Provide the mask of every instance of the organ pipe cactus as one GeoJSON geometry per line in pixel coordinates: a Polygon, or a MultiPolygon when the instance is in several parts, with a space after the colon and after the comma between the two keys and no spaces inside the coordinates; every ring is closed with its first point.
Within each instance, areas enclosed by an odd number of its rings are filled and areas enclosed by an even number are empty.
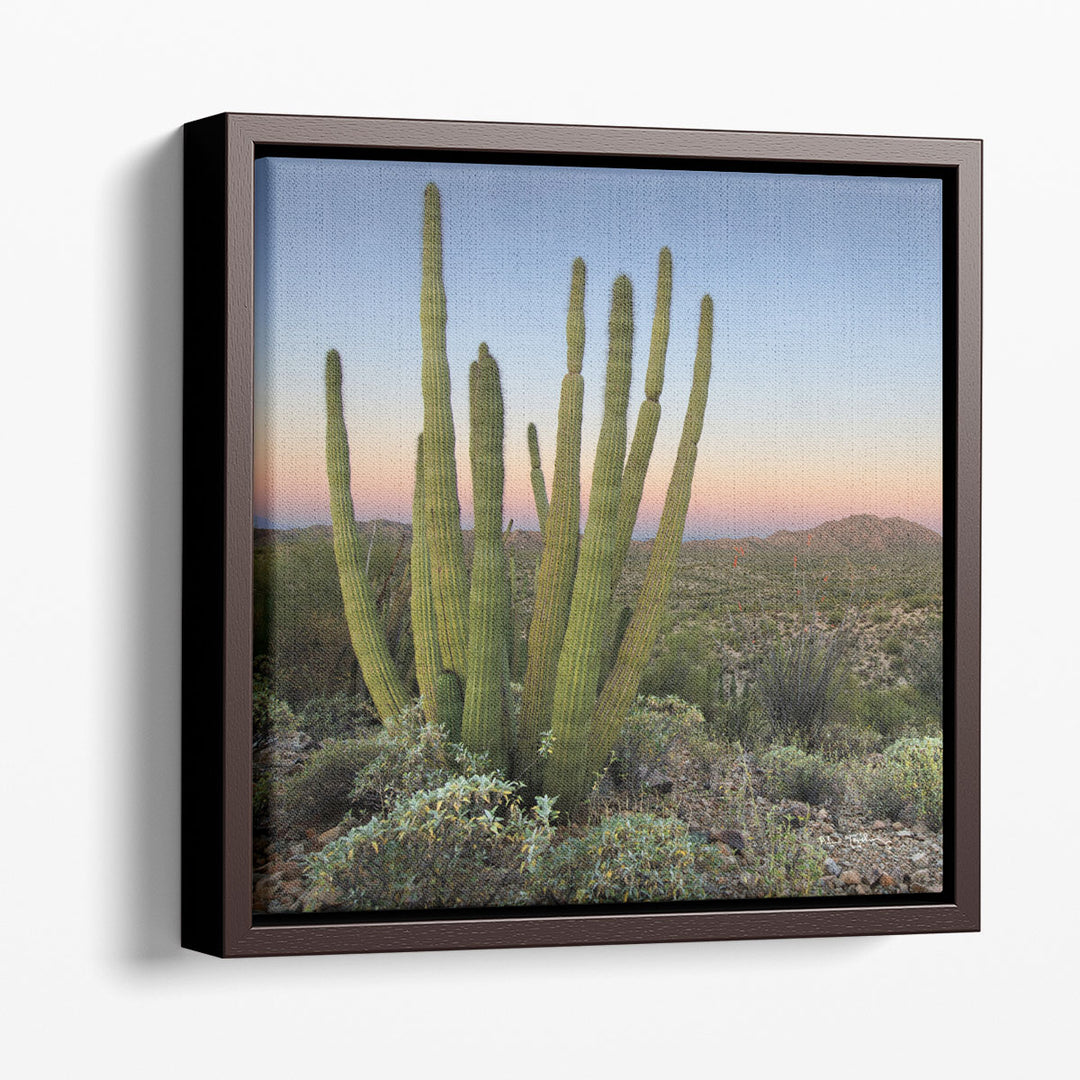
{"type": "Polygon", "coordinates": [[[540,529],[543,534],[549,508],[545,478],[542,470],[537,430],[535,423],[529,423],[527,430],[527,439],[531,465],[531,481],[540,529]]]}
{"type": "Polygon", "coordinates": [[[379,715],[385,719],[399,712],[408,702],[409,696],[392,660],[383,626],[379,618],[361,554],[350,484],[351,476],[348,440],[343,412],[341,359],[337,350],[332,349],[326,354],[325,375],[327,416],[326,425],[326,454],[334,548],[346,619],[353,648],[363,677],[379,715]]]}
{"type": "Polygon", "coordinates": [[[573,264],[566,331],[567,343],[567,372],[562,381],[550,505],[536,585],[534,607],[529,629],[521,712],[518,727],[517,763],[519,771],[531,768],[536,761],[543,733],[550,728],[558,662],[568,619],[578,555],[580,520],[580,460],[584,383],[582,369],[585,340],[584,303],[586,268],[580,257],[573,264]]]}
{"type": "MultiPolygon", "coordinates": [[[[670,320],[673,263],[666,247],[660,254],[656,304],[645,392],[629,457],[626,453],[633,328],[632,291],[627,277],[617,278],[612,294],[604,407],[584,537],[580,536],[580,464],[583,397],[585,263],[577,258],[573,266],[567,324],[567,372],[562,381],[549,505],[534,424],[528,429],[531,475],[543,539],[533,612],[528,628],[521,712],[512,744],[507,691],[516,649],[512,618],[512,567],[502,527],[504,415],[498,365],[484,344],[470,370],[470,454],[475,520],[472,583],[466,577],[457,486],[442,264],[440,196],[433,183],[425,190],[421,290],[423,434],[418,444],[410,566],[416,671],[426,713],[472,749],[488,753],[494,765],[559,798],[564,813],[578,803],[608,760],[654,644],[682,539],[711,373],[712,300],[703,298],[692,389],[674,470],[638,604],[610,625],[612,594],[628,551],[658,425],[670,320]],[[554,737],[541,784],[536,767],[543,735],[551,727],[554,737]]],[[[342,411],[340,360],[332,350],[327,359],[327,458],[336,554],[354,652],[382,717],[403,708],[407,696],[391,660],[362,567],[349,488],[348,449],[342,411]]]]}
{"type": "Polygon", "coordinates": [[[432,182],[425,188],[422,240],[421,312],[422,366],[421,377],[424,412],[424,453],[426,526],[430,550],[433,594],[440,647],[444,666],[462,680],[466,678],[468,589],[461,529],[455,455],[455,436],[450,394],[450,371],[446,348],[446,300],[443,277],[441,201],[438,189],[432,182]]]}
{"type": "Polygon", "coordinates": [[[682,541],[709,387],[713,330],[713,301],[707,294],[701,304],[698,340],[691,392],[675,462],[656,539],[653,543],[640,597],[623,637],[614,667],[596,703],[589,726],[587,775],[594,775],[606,766],[627,712],[637,693],[641,677],[656,639],[682,541]]]}
{"type": "Polygon", "coordinates": [[[580,551],[565,638],[559,660],[552,715],[555,751],[545,769],[545,792],[575,802],[580,796],[586,765],[588,721],[596,696],[611,597],[615,534],[626,442],[633,331],[632,294],[630,280],[622,275],[614,282],[609,323],[609,350],[603,414],[592,477],[588,517],[580,551]]]}
{"type": "Polygon", "coordinates": [[[469,605],[468,671],[465,687],[462,740],[468,749],[487,752],[493,765],[505,771],[509,762],[507,698],[509,615],[509,585],[502,528],[504,473],[503,456],[504,424],[502,392],[498,367],[485,344],[480,344],[479,357],[470,367],[470,456],[475,515],[473,563],[469,605]]]}

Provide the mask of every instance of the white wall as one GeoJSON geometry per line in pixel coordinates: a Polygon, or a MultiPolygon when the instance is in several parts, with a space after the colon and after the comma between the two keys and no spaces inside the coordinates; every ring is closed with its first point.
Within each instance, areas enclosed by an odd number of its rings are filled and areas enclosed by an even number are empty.
{"type": "Polygon", "coordinates": [[[577,0],[534,3],[148,2],[44,0],[7,7],[0,252],[3,302],[3,684],[0,747],[3,842],[3,1056],[16,1076],[65,1076],[93,1064],[118,1077],[219,1075],[236,1066],[260,1075],[508,1075],[836,1075],[842,1073],[1060,1075],[1067,1067],[1065,1024],[1074,1019],[1077,775],[1077,376],[1077,146],[1075,124],[1075,5],[1062,2],[832,2],[600,4],[577,0]],[[180,124],[222,110],[978,137],[986,139],[985,931],[979,935],[221,962],[178,950],[178,701],[180,470],[180,124]]]}

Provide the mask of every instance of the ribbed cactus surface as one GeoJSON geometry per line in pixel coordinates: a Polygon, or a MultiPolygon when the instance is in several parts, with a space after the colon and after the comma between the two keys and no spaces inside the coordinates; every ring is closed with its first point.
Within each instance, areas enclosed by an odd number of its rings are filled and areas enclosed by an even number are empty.
{"type": "Polygon", "coordinates": [[[455,454],[455,436],[451,402],[451,379],[446,347],[447,310],[443,276],[441,201],[438,189],[432,182],[425,188],[422,241],[421,308],[422,369],[421,378],[424,409],[424,451],[426,528],[431,560],[433,592],[441,655],[444,666],[465,680],[467,664],[468,587],[461,530],[455,454]]]}
{"type": "Polygon", "coordinates": [[[423,435],[418,437],[414,493],[412,508],[412,536],[410,556],[410,568],[412,580],[411,611],[417,681],[422,697],[424,715],[431,724],[438,721],[436,685],[442,670],[431,578],[431,562],[426,533],[424,500],[423,435]]]}
{"type": "Polygon", "coordinates": [[[603,415],[592,476],[588,516],[582,541],[566,633],[558,665],[552,716],[554,748],[545,768],[545,792],[573,805],[583,796],[586,782],[588,719],[596,699],[602,656],[603,637],[608,628],[615,532],[625,453],[633,339],[632,289],[629,279],[622,275],[614,282],[609,323],[609,348],[603,415]]]}
{"type": "Polygon", "coordinates": [[[509,585],[502,531],[504,475],[504,412],[499,369],[484,343],[470,369],[470,456],[475,516],[473,560],[469,607],[468,665],[462,725],[462,741],[468,749],[487,752],[494,767],[506,771],[509,761],[507,701],[509,620],[509,585]]]}
{"type": "Polygon", "coordinates": [[[325,375],[326,403],[326,456],[335,557],[350,637],[360,670],[379,715],[385,719],[397,714],[408,704],[409,696],[391,658],[383,626],[377,612],[369,581],[365,572],[356,527],[351,489],[351,473],[348,439],[343,412],[341,359],[337,350],[332,349],[326,354],[325,375]]]}
{"type": "Polygon", "coordinates": [[[623,638],[614,667],[595,705],[588,731],[588,773],[594,775],[606,766],[626,715],[638,691],[641,677],[655,642],[681,546],[709,388],[713,332],[713,305],[711,297],[707,295],[702,299],[697,347],[691,392],[676,458],[656,539],[653,544],[640,596],[623,638]]]}
{"type": "Polygon", "coordinates": [[[654,318],[645,384],[645,399],[640,407],[635,430],[623,473],[618,516],[612,577],[612,589],[616,587],[621,576],[637,519],[647,472],[657,433],[661,412],[659,400],[663,387],[665,363],[670,329],[670,310],[672,291],[672,261],[670,249],[664,247],[660,253],[654,318]]]}
{"type": "MultiPolygon", "coordinates": [[[[585,342],[584,305],[586,266],[580,257],[573,264],[567,322],[567,372],[562,382],[557,425],[556,447],[549,514],[537,576],[533,613],[530,621],[516,760],[520,772],[535,765],[542,734],[550,728],[559,655],[564,639],[578,557],[580,521],[580,466],[584,381],[581,373],[585,342]]],[[[534,771],[530,776],[534,784],[538,779],[534,771]]]]}
{"type": "Polygon", "coordinates": [[[535,423],[529,423],[527,430],[527,438],[531,467],[531,481],[541,534],[543,533],[549,509],[549,505],[544,475],[542,469],[537,429],[535,423]]]}

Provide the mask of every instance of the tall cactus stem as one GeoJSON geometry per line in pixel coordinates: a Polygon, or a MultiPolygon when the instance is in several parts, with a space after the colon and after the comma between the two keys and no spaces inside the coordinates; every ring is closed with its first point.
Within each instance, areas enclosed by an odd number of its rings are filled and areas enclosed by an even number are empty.
{"type": "Polygon", "coordinates": [[[625,452],[633,338],[632,293],[630,280],[622,275],[614,282],[609,327],[609,350],[603,414],[592,478],[588,516],[582,541],[566,633],[558,665],[552,716],[554,747],[545,769],[545,793],[562,798],[564,807],[575,805],[584,794],[588,754],[587,740],[589,719],[596,700],[602,656],[603,638],[608,627],[615,532],[625,452]]]}
{"type": "Polygon", "coordinates": [[[662,391],[670,325],[670,311],[672,292],[672,259],[670,249],[664,246],[660,251],[655,309],[645,387],[645,398],[640,407],[634,434],[623,473],[616,536],[616,545],[612,576],[613,591],[619,582],[629,549],[640,506],[646,475],[654,446],[661,413],[659,399],[662,391]]]}
{"type": "Polygon", "coordinates": [[[529,423],[527,430],[527,439],[531,465],[531,479],[540,530],[543,533],[549,509],[549,505],[545,480],[541,463],[537,429],[535,423],[529,423]]]}
{"type": "Polygon", "coordinates": [[[431,563],[424,509],[424,471],[423,434],[418,439],[412,518],[413,525],[410,558],[410,570],[412,579],[411,612],[417,681],[422,698],[424,716],[432,724],[439,722],[436,688],[438,678],[442,671],[431,576],[431,563]]]}
{"type": "Polygon", "coordinates": [[[580,466],[584,381],[581,373],[585,339],[584,304],[586,268],[580,257],[573,264],[567,322],[567,371],[561,386],[551,498],[541,557],[537,566],[533,612],[528,629],[525,671],[515,764],[519,775],[532,768],[537,759],[542,735],[550,726],[559,655],[565,635],[578,556],[580,521],[580,466]]]}
{"type": "Polygon", "coordinates": [[[711,297],[707,295],[702,299],[697,349],[691,391],[682,433],[659,527],[653,546],[637,606],[624,635],[614,667],[596,702],[589,727],[588,777],[593,776],[606,766],[627,712],[637,693],[641,678],[655,642],[681,546],[709,387],[713,331],[713,305],[711,297]]]}
{"type": "Polygon", "coordinates": [[[467,664],[467,634],[468,588],[461,526],[455,455],[455,439],[450,390],[450,372],[446,346],[446,298],[443,280],[441,206],[439,190],[433,182],[425,188],[422,242],[421,304],[422,370],[421,376],[424,411],[424,436],[425,510],[437,627],[443,665],[465,680],[467,664]]]}
{"type": "Polygon", "coordinates": [[[503,457],[504,427],[503,402],[498,366],[484,343],[470,369],[470,456],[475,515],[473,560],[469,608],[468,666],[462,724],[462,743],[473,751],[486,751],[493,765],[504,772],[508,767],[506,692],[509,607],[509,587],[502,533],[504,474],[503,457]]]}
{"type": "Polygon", "coordinates": [[[325,374],[326,396],[326,457],[335,555],[350,638],[363,678],[380,717],[386,719],[400,712],[408,704],[408,694],[391,658],[384,630],[377,612],[370,584],[364,571],[352,497],[348,439],[343,412],[341,359],[337,350],[331,349],[326,356],[325,374]]]}

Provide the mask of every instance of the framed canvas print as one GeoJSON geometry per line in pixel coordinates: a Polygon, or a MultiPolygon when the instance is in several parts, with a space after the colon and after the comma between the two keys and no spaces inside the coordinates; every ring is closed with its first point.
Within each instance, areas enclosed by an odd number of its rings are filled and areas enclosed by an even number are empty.
{"type": "Polygon", "coordinates": [[[185,133],[185,334],[183,944],[224,956],[973,930],[978,928],[980,145],[979,141],[225,114],[188,124],[185,133]]]}

